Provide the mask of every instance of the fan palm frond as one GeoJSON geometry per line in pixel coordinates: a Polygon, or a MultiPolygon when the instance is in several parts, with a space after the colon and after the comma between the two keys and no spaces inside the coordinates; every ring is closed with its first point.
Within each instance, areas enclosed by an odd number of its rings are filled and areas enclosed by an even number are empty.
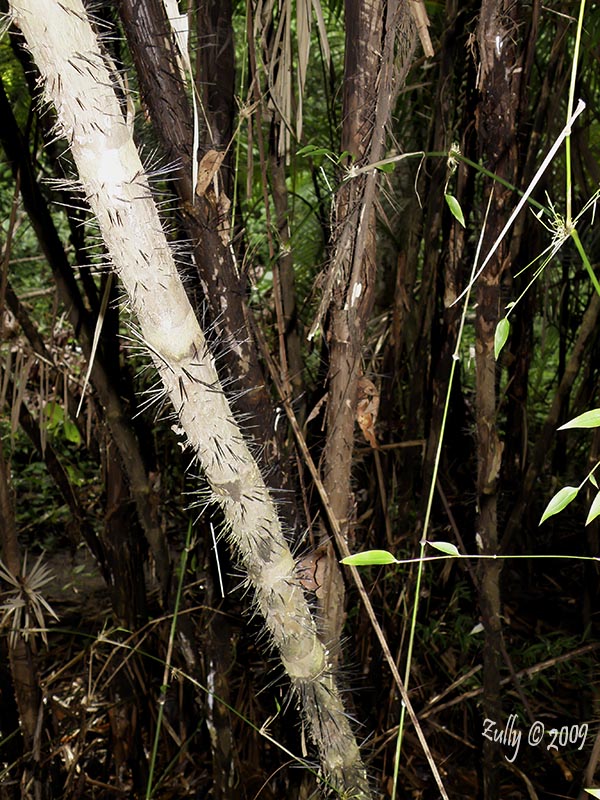
{"type": "Polygon", "coordinates": [[[20,575],[14,575],[0,559],[0,578],[13,588],[3,594],[4,601],[0,605],[0,629],[9,628],[9,645],[14,648],[19,634],[28,642],[34,633],[40,633],[47,647],[47,632],[46,613],[58,621],[58,616],[40,592],[54,577],[49,567],[43,563],[43,553],[39,557],[29,572],[27,572],[27,554],[25,554],[20,575]]]}

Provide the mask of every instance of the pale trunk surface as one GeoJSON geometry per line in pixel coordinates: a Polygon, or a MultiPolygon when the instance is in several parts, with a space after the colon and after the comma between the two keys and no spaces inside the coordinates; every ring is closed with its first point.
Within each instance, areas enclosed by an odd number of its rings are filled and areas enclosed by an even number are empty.
{"type": "Polygon", "coordinates": [[[282,530],[273,501],[229,407],[202,332],[187,297],[163,231],[139,156],[113,88],[115,76],[110,74],[80,0],[18,0],[10,5],[13,17],[23,33],[45,83],[46,96],[56,107],[59,130],[69,143],[85,196],[98,222],[114,268],[127,293],[129,305],[140,326],[140,335],[153,359],[177,415],[179,433],[203,471],[210,489],[206,500],[219,502],[225,518],[228,538],[238,552],[256,596],[256,604],[292,684],[301,697],[305,718],[320,753],[324,772],[335,787],[359,797],[369,797],[367,778],[329,663],[329,655],[317,636],[316,626],[296,575],[296,566],[282,530]]]}

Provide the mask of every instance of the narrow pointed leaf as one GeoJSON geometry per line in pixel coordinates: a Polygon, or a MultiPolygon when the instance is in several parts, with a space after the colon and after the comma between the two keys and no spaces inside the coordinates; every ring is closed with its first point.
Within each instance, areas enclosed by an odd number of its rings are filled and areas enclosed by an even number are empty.
{"type": "Polygon", "coordinates": [[[574,428],[591,428],[600,427],[600,407],[586,412],[576,417],[558,428],[558,430],[562,430],[574,428]]]}
{"type": "Polygon", "coordinates": [[[540,525],[549,517],[558,513],[564,509],[577,495],[580,487],[566,486],[559,490],[549,502],[540,520],[540,525]]]}
{"type": "Polygon", "coordinates": [[[370,550],[348,556],[341,560],[341,564],[356,566],[362,566],[381,565],[397,563],[397,559],[389,552],[384,550],[370,550]]]}
{"type": "Polygon", "coordinates": [[[448,542],[444,542],[436,541],[437,542],[428,541],[428,544],[432,547],[447,555],[455,557],[459,556],[460,554],[457,548],[454,544],[448,542]]]}
{"type": "Polygon", "coordinates": [[[596,478],[595,475],[591,474],[589,477],[589,479],[593,486],[597,489],[599,489],[600,488],[599,486],[596,478]]]}
{"type": "Polygon", "coordinates": [[[590,507],[588,515],[586,521],[586,526],[590,523],[600,515],[600,491],[595,497],[590,507]]]}
{"type": "Polygon", "coordinates": [[[594,788],[586,788],[585,791],[593,797],[598,798],[600,798],[600,789],[594,788]]]}
{"type": "Polygon", "coordinates": [[[496,361],[507,340],[510,330],[510,324],[508,318],[503,318],[498,324],[496,328],[494,340],[494,354],[496,361]]]}
{"type": "Polygon", "coordinates": [[[57,402],[47,403],[44,410],[48,425],[50,427],[59,425],[64,420],[64,415],[62,407],[57,402]]]}
{"type": "Polygon", "coordinates": [[[463,228],[466,227],[463,213],[460,205],[458,200],[453,196],[449,194],[445,194],[445,199],[453,216],[461,224],[463,228]]]}
{"type": "Polygon", "coordinates": [[[315,156],[322,155],[331,156],[332,154],[331,150],[327,148],[311,145],[307,145],[296,152],[296,156],[315,156]]]}
{"type": "Polygon", "coordinates": [[[81,436],[77,427],[69,418],[65,418],[64,425],[64,433],[65,437],[68,441],[77,445],[81,444],[81,436]]]}

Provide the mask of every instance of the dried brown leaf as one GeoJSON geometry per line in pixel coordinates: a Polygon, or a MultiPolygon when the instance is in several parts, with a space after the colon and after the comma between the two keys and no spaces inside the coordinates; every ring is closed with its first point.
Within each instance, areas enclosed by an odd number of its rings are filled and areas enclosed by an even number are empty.
{"type": "Polygon", "coordinates": [[[375,432],[375,424],[377,419],[380,399],[379,393],[371,380],[361,375],[358,385],[357,421],[367,441],[373,449],[378,449],[378,445],[375,432]]]}
{"type": "Polygon", "coordinates": [[[198,170],[198,174],[196,186],[196,196],[203,197],[205,193],[219,169],[223,160],[225,155],[225,151],[208,150],[201,160],[198,170]]]}
{"type": "Polygon", "coordinates": [[[434,57],[434,51],[428,29],[430,23],[428,17],[423,0],[411,0],[410,6],[411,11],[424,52],[426,57],[434,57]]]}

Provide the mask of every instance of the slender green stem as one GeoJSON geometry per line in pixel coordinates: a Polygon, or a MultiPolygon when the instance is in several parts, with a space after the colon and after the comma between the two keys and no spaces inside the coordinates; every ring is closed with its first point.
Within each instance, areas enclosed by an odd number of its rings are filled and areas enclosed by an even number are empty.
{"type": "Polygon", "coordinates": [[[597,470],[600,465],[600,461],[597,461],[596,463],[588,473],[586,477],[583,480],[578,488],[579,488],[580,491],[584,486],[593,476],[596,470],[597,470]]]}
{"type": "MultiPolygon", "coordinates": [[[[525,192],[518,188],[508,181],[474,161],[459,153],[452,155],[455,159],[474,169],[482,175],[488,177],[497,183],[514,192],[519,196],[523,196],[525,192]]],[[[549,216],[551,215],[551,211],[545,205],[530,197],[527,200],[530,205],[549,216]]],[[[425,154],[429,157],[447,157],[449,153],[437,152],[435,151],[425,154]]]]}
{"type": "Polygon", "coordinates": [[[186,539],[185,546],[180,559],[180,572],[170,630],[167,653],[164,665],[163,680],[160,693],[156,728],[149,768],[149,774],[145,798],[150,800],[156,790],[152,788],[154,774],[164,712],[164,707],[168,688],[172,656],[177,626],[178,614],[182,595],[188,555],[190,548],[192,529],[192,523],[190,519],[186,539]]]}
{"type": "MultiPolygon", "coordinates": [[[[580,8],[572,64],[569,90],[567,114],[567,120],[570,119],[573,111],[578,62],[585,6],[586,0],[580,0],[580,8]]],[[[566,223],[567,227],[571,227],[572,219],[572,190],[571,159],[570,132],[565,139],[566,193],[566,223]]]]}
{"type": "MultiPolygon", "coordinates": [[[[448,554],[444,554],[437,556],[427,556],[409,559],[397,559],[394,563],[399,565],[418,564],[451,559],[474,560],[538,560],[543,559],[558,560],[562,559],[567,560],[600,562],[600,556],[588,556],[561,554],[468,554],[458,553],[454,555],[448,554]]],[[[431,546],[435,545],[435,542],[426,542],[431,546]]]]}
{"type": "MultiPolygon", "coordinates": [[[[424,555],[427,542],[426,537],[430,521],[437,478],[443,445],[453,383],[457,364],[460,359],[460,349],[470,296],[470,287],[464,301],[451,368],[436,451],[432,476],[430,484],[425,516],[423,524],[423,532],[420,544],[420,555],[417,560],[418,564],[410,631],[409,636],[404,684],[408,692],[414,642],[416,631],[419,600],[424,567],[426,559],[424,555]]],[[[396,798],[398,775],[406,710],[403,704],[401,712],[396,748],[392,794],[392,800],[396,798]]],[[[478,244],[472,269],[472,277],[475,273],[479,262],[485,227],[493,195],[491,191],[489,199],[484,222],[478,244]]]]}
{"type": "MultiPolygon", "coordinates": [[[[448,159],[451,154],[447,151],[416,151],[386,158],[377,162],[365,165],[359,168],[350,168],[345,179],[347,180],[371,170],[380,168],[404,160],[417,158],[421,159],[434,158],[441,158],[448,159]]],[[[451,151],[452,158],[472,168],[482,175],[489,178],[514,192],[519,196],[523,196],[525,192],[495,173],[487,169],[483,165],[468,158],[457,151],[451,151]]],[[[551,217],[551,211],[545,206],[532,198],[528,197],[529,204],[551,217]]]]}
{"type": "MultiPolygon", "coordinates": [[[[242,138],[239,134],[236,138],[235,155],[235,161],[233,187],[233,198],[231,206],[231,228],[232,236],[234,235],[237,204],[238,186],[237,177],[239,174],[239,169],[241,153],[242,138]]],[[[248,57],[248,20],[247,22],[248,7],[246,7],[241,64],[241,71],[239,91],[240,103],[244,89],[246,77],[246,64],[248,57]]],[[[247,121],[248,126],[252,125],[252,118],[248,114],[247,121]]],[[[242,116],[240,112],[239,116],[242,116]]]]}
{"type": "Polygon", "coordinates": [[[570,232],[570,235],[573,240],[592,283],[597,293],[600,295],[600,283],[597,278],[581,242],[577,230],[573,227],[570,232]]]}

